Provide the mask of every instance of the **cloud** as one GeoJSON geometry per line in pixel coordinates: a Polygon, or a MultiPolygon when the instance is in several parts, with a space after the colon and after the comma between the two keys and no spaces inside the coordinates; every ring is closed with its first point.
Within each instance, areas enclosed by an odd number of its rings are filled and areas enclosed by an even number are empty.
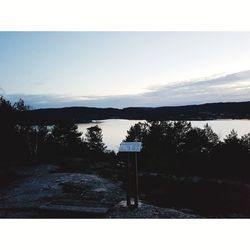
{"type": "Polygon", "coordinates": [[[48,107],[82,106],[101,107],[117,107],[140,106],[150,106],[154,107],[159,106],[184,105],[191,104],[197,104],[210,102],[233,101],[250,101],[250,70],[236,73],[191,80],[182,82],[170,83],[163,86],[156,86],[149,89],[149,91],[143,94],[131,95],[109,96],[69,96],[47,95],[32,95],[18,94],[7,96],[12,102],[22,98],[29,104],[35,108],[48,107]]]}

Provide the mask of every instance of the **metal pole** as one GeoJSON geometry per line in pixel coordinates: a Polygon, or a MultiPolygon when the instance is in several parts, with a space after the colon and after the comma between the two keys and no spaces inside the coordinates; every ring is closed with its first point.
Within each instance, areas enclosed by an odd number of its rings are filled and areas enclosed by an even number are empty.
{"type": "Polygon", "coordinates": [[[127,172],[127,206],[131,206],[131,188],[130,173],[130,167],[131,169],[130,164],[130,156],[128,152],[128,157],[127,172]]]}
{"type": "Polygon", "coordinates": [[[135,153],[135,207],[138,208],[138,198],[139,200],[138,193],[138,176],[137,161],[137,153],[135,153]]]}

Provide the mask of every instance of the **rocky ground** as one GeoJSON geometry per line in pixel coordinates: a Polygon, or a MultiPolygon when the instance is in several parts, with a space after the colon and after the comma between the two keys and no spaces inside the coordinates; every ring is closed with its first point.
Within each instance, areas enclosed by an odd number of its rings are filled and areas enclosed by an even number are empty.
{"type": "Polygon", "coordinates": [[[197,216],[172,209],[161,208],[145,204],[140,202],[139,208],[127,208],[125,202],[126,195],[118,183],[112,183],[111,181],[95,175],[79,173],[63,173],[59,171],[57,166],[53,165],[36,165],[29,168],[20,168],[19,174],[21,178],[5,188],[0,195],[0,217],[5,218],[196,218],[197,216]]]}
{"type": "Polygon", "coordinates": [[[140,202],[138,208],[128,208],[126,205],[126,201],[122,201],[120,202],[110,209],[107,215],[108,218],[160,218],[199,218],[199,216],[193,214],[185,213],[184,212],[173,209],[167,208],[162,208],[154,206],[140,202]]]}

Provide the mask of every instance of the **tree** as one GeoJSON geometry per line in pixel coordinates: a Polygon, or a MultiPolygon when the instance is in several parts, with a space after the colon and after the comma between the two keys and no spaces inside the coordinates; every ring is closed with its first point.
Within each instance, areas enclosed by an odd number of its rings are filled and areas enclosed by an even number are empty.
{"type": "Polygon", "coordinates": [[[184,147],[186,151],[200,153],[207,153],[211,152],[211,150],[219,144],[219,139],[216,133],[214,133],[210,126],[209,127],[207,123],[203,129],[197,127],[191,128],[188,130],[184,139],[184,147]]]}
{"type": "Polygon", "coordinates": [[[0,160],[5,160],[10,158],[13,153],[13,146],[15,146],[14,142],[15,140],[15,116],[13,107],[12,107],[10,102],[6,100],[2,97],[0,97],[0,121],[1,119],[0,126],[0,144],[1,158],[0,160]]]}
{"type": "Polygon", "coordinates": [[[237,132],[233,129],[230,133],[231,134],[228,134],[224,140],[225,144],[239,144],[240,142],[240,138],[239,140],[237,132]]]}
{"type": "Polygon", "coordinates": [[[21,111],[19,112],[30,110],[30,107],[29,106],[25,104],[24,100],[20,98],[18,102],[14,103],[13,108],[17,111],[21,111]]]}
{"type": "Polygon", "coordinates": [[[85,135],[85,141],[87,145],[87,146],[91,151],[100,152],[104,152],[106,149],[106,147],[104,143],[103,144],[103,140],[102,129],[97,125],[89,128],[87,128],[87,131],[85,135]]]}
{"type": "Polygon", "coordinates": [[[35,156],[40,156],[38,157],[45,156],[47,152],[47,147],[48,147],[47,143],[48,143],[49,130],[47,126],[43,125],[37,125],[39,126],[34,126],[33,131],[33,151],[35,156]]]}
{"type": "Polygon", "coordinates": [[[243,146],[249,151],[250,151],[250,133],[247,134],[241,137],[241,139],[240,139],[243,146]]]}
{"type": "Polygon", "coordinates": [[[20,116],[19,115],[23,112],[30,110],[29,106],[25,104],[24,99],[23,101],[20,97],[19,101],[14,103],[13,108],[14,109],[17,116],[18,123],[15,127],[18,134],[17,136],[19,143],[19,153],[25,157],[23,158],[31,158],[35,157],[37,152],[36,143],[36,127],[34,126],[29,125],[25,124],[25,120],[19,120],[20,116]]]}
{"type": "Polygon", "coordinates": [[[2,155],[1,159],[9,159],[7,160],[16,159],[28,160],[34,153],[33,142],[32,138],[35,132],[32,126],[23,125],[18,122],[18,116],[20,112],[27,111],[29,108],[22,99],[21,99],[13,105],[2,97],[0,97],[0,117],[1,121],[0,126],[0,147],[2,155]]]}
{"type": "Polygon", "coordinates": [[[128,131],[127,130],[127,135],[125,140],[128,141],[143,141],[143,140],[147,134],[149,130],[149,124],[145,122],[144,123],[140,122],[137,122],[133,127],[132,125],[128,131]]]}
{"type": "Polygon", "coordinates": [[[73,155],[77,154],[81,145],[82,141],[81,137],[82,133],[78,131],[78,129],[77,125],[71,122],[63,122],[59,123],[52,128],[51,135],[49,139],[54,146],[54,151],[55,149],[56,153],[63,154],[68,154],[73,155]]]}
{"type": "Polygon", "coordinates": [[[204,127],[204,131],[206,138],[206,148],[208,152],[211,152],[211,150],[220,144],[219,136],[216,134],[208,124],[207,123],[204,127]]]}

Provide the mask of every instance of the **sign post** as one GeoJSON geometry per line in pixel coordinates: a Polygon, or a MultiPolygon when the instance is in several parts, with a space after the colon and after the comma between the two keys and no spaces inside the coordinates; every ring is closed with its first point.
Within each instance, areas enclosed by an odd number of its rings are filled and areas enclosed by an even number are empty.
{"type": "Polygon", "coordinates": [[[137,157],[137,153],[141,151],[142,143],[140,142],[122,142],[119,148],[119,152],[124,152],[128,153],[128,157],[127,176],[127,206],[131,206],[131,193],[133,194],[134,202],[134,207],[138,207],[139,194],[138,189],[138,174],[137,157]],[[135,160],[134,167],[132,167],[131,161],[131,157],[133,153],[135,157],[135,160]]]}
{"type": "Polygon", "coordinates": [[[137,152],[135,152],[135,172],[134,170],[135,176],[134,174],[135,178],[135,199],[134,197],[135,201],[135,207],[138,207],[138,201],[139,197],[138,190],[138,174],[137,159],[137,152]]]}

